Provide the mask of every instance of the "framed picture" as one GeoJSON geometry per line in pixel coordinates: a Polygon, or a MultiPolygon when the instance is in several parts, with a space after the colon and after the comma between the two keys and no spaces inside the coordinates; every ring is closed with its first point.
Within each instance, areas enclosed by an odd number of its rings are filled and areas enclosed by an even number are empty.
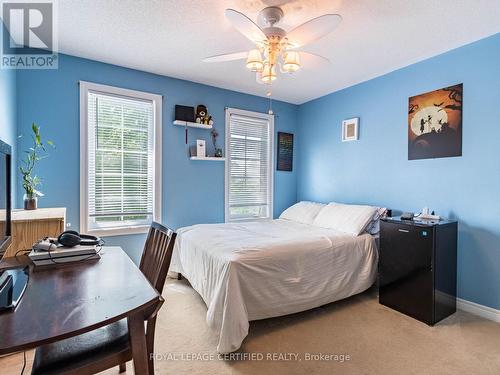
{"type": "Polygon", "coordinates": [[[350,119],[344,120],[342,123],[342,142],[358,140],[358,136],[359,118],[352,118],[350,119]]]}
{"type": "Polygon", "coordinates": [[[278,132],[277,157],[277,170],[282,171],[292,171],[293,165],[293,134],[290,133],[278,132]]]}
{"type": "Polygon", "coordinates": [[[408,160],[462,156],[462,122],[463,88],[463,84],[458,84],[453,86],[443,88],[415,96],[409,98],[408,117],[408,160]]]}

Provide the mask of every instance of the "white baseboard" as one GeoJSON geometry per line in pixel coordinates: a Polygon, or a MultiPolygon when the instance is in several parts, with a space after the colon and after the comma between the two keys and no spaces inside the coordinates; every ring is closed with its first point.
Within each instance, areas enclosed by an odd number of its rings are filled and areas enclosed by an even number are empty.
{"type": "Polygon", "coordinates": [[[484,318],[490,320],[500,323],[500,310],[489,307],[472,302],[459,298],[457,298],[457,309],[459,309],[473,314],[484,318]]]}

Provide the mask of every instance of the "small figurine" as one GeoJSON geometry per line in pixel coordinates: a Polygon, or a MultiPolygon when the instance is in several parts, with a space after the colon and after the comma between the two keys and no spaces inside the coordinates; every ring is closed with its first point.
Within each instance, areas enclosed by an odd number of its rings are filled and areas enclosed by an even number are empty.
{"type": "Polygon", "coordinates": [[[217,147],[217,138],[219,135],[216,129],[214,127],[211,132],[213,147],[214,145],[214,156],[217,157],[222,157],[222,149],[217,147]]]}
{"type": "Polygon", "coordinates": [[[212,116],[209,115],[206,106],[202,105],[198,105],[196,109],[196,123],[207,125],[213,125],[214,123],[212,116]]]}
{"type": "Polygon", "coordinates": [[[208,114],[206,106],[202,105],[198,105],[196,109],[196,123],[203,124],[205,124],[205,119],[206,119],[208,114]]]}

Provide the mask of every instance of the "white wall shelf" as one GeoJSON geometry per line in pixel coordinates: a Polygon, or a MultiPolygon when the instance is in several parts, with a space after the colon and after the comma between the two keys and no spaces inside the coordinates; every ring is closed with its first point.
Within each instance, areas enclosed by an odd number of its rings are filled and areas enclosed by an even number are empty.
{"type": "Polygon", "coordinates": [[[184,126],[195,128],[206,129],[210,130],[214,127],[211,125],[207,125],[194,122],[190,122],[178,120],[173,121],[174,126],[175,125],[180,126],[186,127],[184,126]]]}
{"type": "Polygon", "coordinates": [[[190,156],[190,160],[211,161],[225,161],[225,157],[200,157],[192,156],[191,158],[190,156]]]}

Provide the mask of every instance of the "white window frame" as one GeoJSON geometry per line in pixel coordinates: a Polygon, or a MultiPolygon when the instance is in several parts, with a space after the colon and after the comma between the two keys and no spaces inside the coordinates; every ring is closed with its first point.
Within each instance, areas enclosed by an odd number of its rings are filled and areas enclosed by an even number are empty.
{"type": "Polygon", "coordinates": [[[225,149],[226,153],[225,166],[225,222],[260,221],[273,219],[274,215],[274,167],[274,115],[269,114],[233,108],[226,108],[225,113],[225,149]],[[269,168],[268,173],[269,213],[269,217],[265,218],[246,218],[230,219],[229,208],[229,166],[231,161],[230,156],[230,128],[230,118],[232,114],[237,115],[251,117],[265,120],[269,122],[269,130],[270,134],[269,143],[269,168]]]}
{"type": "Polygon", "coordinates": [[[80,81],[80,190],[80,232],[91,234],[98,236],[109,236],[124,235],[142,233],[147,233],[149,229],[150,225],[139,225],[115,226],[108,229],[88,229],[88,222],[88,142],[88,93],[89,91],[116,96],[121,96],[126,98],[146,100],[153,103],[154,117],[154,154],[153,208],[153,221],[161,221],[162,193],[162,107],[163,97],[160,95],[94,83],[90,82],[80,81]]]}

